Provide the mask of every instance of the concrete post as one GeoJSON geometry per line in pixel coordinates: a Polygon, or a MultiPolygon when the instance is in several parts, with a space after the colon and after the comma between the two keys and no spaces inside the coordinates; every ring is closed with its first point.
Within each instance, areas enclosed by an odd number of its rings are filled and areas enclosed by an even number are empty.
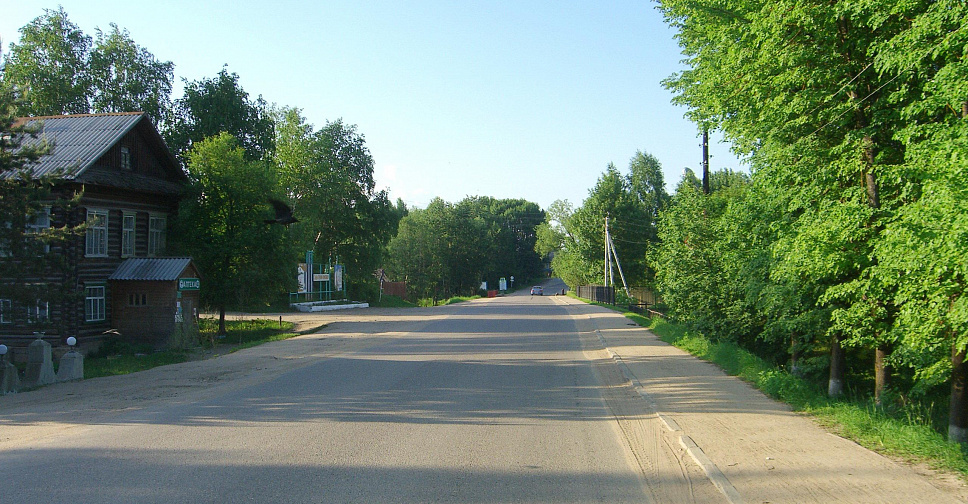
{"type": "Polygon", "coordinates": [[[52,360],[51,345],[39,337],[28,346],[28,363],[25,378],[25,385],[29,387],[36,387],[50,384],[55,382],[56,378],[53,368],[52,360]]]}
{"type": "Polygon", "coordinates": [[[57,381],[63,382],[66,381],[83,380],[84,376],[84,357],[81,353],[72,350],[62,356],[57,374],[57,381]]]}
{"type": "Polygon", "coordinates": [[[11,392],[16,392],[20,387],[19,375],[15,366],[6,360],[7,347],[4,345],[0,345],[0,395],[4,395],[11,392]]]}

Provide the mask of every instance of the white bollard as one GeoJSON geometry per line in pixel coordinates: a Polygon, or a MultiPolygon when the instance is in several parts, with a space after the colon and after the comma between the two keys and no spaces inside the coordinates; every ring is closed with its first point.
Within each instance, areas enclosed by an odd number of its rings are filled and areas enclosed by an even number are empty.
{"type": "Polygon", "coordinates": [[[61,382],[79,380],[83,380],[83,366],[84,356],[73,349],[76,343],[76,338],[70,336],[67,340],[67,344],[71,347],[70,351],[62,356],[57,374],[57,381],[61,382]]]}

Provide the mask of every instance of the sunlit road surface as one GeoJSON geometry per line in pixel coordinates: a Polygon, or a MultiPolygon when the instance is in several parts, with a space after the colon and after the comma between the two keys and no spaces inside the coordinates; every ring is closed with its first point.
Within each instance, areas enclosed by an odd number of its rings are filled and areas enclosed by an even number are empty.
{"type": "MultiPolygon", "coordinates": [[[[636,435],[629,435],[628,422],[637,422],[635,407],[618,413],[606,390],[621,390],[621,384],[606,384],[608,361],[596,360],[575,320],[554,296],[530,296],[525,294],[438,308],[426,323],[381,324],[382,336],[357,347],[334,346],[281,371],[233,381],[213,379],[203,392],[175,394],[102,418],[88,411],[83,422],[10,449],[0,444],[0,502],[124,502],[457,502],[480,503],[519,502],[649,502],[657,500],[656,486],[681,484],[655,479],[655,464],[636,452],[636,435]]],[[[323,342],[329,331],[347,337],[373,330],[365,324],[340,323],[319,334],[273,344],[278,352],[293,344],[302,353],[323,342]]],[[[45,419],[24,414],[18,433],[45,419]]],[[[58,410],[58,422],[70,425],[70,413],[58,410]]],[[[184,365],[205,366],[233,356],[184,365]]]]}

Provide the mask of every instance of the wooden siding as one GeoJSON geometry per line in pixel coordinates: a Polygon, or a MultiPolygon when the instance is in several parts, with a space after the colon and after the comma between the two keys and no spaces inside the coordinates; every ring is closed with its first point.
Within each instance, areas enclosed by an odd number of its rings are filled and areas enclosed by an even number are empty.
{"type": "MultiPolygon", "coordinates": [[[[77,205],[69,212],[59,208],[52,209],[51,226],[76,225],[85,222],[88,207],[108,210],[107,257],[85,257],[86,236],[82,234],[52,248],[51,253],[63,255],[69,266],[69,274],[29,280],[43,282],[72,293],[64,301],[50,304],[50,318],[53,323],[46,338],[55,345],[70,336],[76,336],[81,340],[97,340],[106,330],[113,329],[112,321],[116,304],[108,278],[124,259],[121,255],[123,213],[130,212],[136,216],[135,257],[148,257],[149,216],[165,215],[169,225],[178,205],[179,187],[186,178],[148,120],[143,120],[112,145],[76,180],[64,182],[56,188],[59,197],[69,198],[77,192],[83,193],[77,205]],[[105,285],[105,321],[85,322],[85,285],[105,285]],[[133,170],[124,170],[121,166],[121,146],[130,148],[133,170]]],[[[0,329],[0,340],[9,335],[25,339],[33,329],[4,324],[0,329]]]]}
{"type": "Polygon", "coordinates": [[[114,145],[99,159],[93,164],[97,167],[106,167],[121,173],[136,173],[170,181],[175,181],[168,174],[164,168],[164,163],[161,158],[163,154],[154,151],[149,145],[142,128],[136,127],[127,133],[119,142],[114,145]],[[127,147],[131,154],[132,170],[125,170],[122,166],[121,147],[127,147]]]}

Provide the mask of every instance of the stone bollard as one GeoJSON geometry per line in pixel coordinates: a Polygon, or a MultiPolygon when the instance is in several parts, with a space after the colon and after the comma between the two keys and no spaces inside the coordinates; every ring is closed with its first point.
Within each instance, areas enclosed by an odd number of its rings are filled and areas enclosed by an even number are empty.
{"type": "Polygon", "coordinates": [[[29,387],[35,387],[47,385],[55,382],[56,376],[53,369],[51,345],[39,337],[28,346],[28,363],[25,376],[25,385],[29,387]]]}
{"type": "Polygon", "coordinates": [[[20,388],[20,383],[18,371],[14,365],[6,361],[6,355],[8,348],[4,345],[0,345],[0,395],[4,395],[8,393],[15,392],[20,388]]]}
{"type": "Polygon", "coordinates": [[[57,374],[57,381],[63,382],[67,381],[82,380],[84,376],[83,367],[84,358],[82,354],[74,350],[74,346],[77,340],[72,336],[67,339],[67,344],[71,347],[70,351],[62,356],[60,362],[57,374]]]}

